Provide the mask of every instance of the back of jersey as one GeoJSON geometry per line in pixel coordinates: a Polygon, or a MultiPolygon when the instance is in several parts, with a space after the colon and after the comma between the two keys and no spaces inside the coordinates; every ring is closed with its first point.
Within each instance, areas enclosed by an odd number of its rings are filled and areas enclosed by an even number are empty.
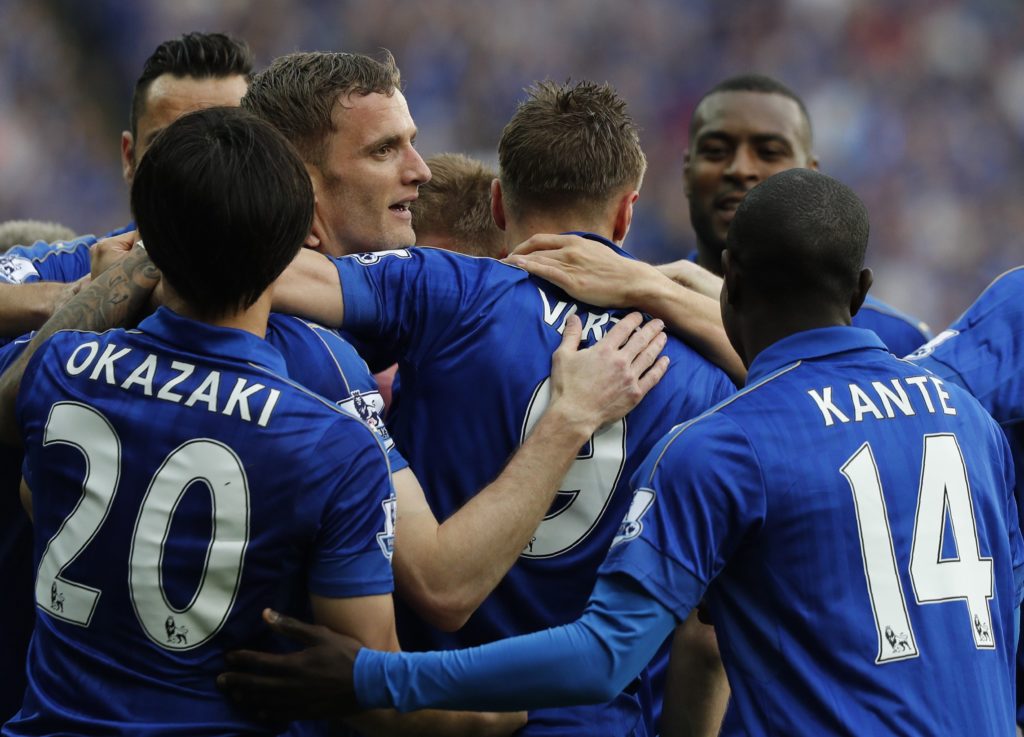
{"type": "MultiPolygon", "coordinates": [[[[467,257],[428,248],[367,254],[338,260],[345,301],[345,328],[399,358],[400,399],[391,434],[422,484],[435,516],[445,520],[497,476],[545,410],[550,393],[551,355],[561,342],[561,330],[568,315],[578,314],[583,326],[583,343],[591,346],[627,311],[598,308],[574,301],[550,284],[492,259],[467,257]]],[[[446,634],[427,625],[398,602],[399,639],[407,650],[449,648],[473,645],[573,621],[580,615],[596,580],[596,571],[631,503],[630,475],[646,453],[673,424],[694,416],[735,390],[725,374],[678,341],[671,338],[664,352],[673,360],[665,377],[629,416],[600,429],[580,451],[550,509],[516,564],[460,631],[446,634]]],[[[572,718],[576,734],[600,734],[614,727],[607,713],[593,721],[572,718]]],[[[527,733],[539,734],[535,713],[527,733]]],[[[564,724],[551,733],[569,733],[564,724]]],[[[615,247],[595,242],[594,248],[615,247]]]]}
{"type": "Polygon", "coordinates": [[[162,308],[135,331],[57,334],[34,356],[20,390],[18,411],[26,446],[26,479],[34,494],[37,625],[29,656],[29,689],[20,715],[5,728],[5,734],[107,734],[184,735],[264,733],[270,730],[235,712],[214,686],[226,650],[241,647],[281,647],[270,639],[258,616],[266,605],[293,611],[309,591],[336,598],[385,593],[392,589],[385,514],[391,488],[382,449],[363,424],[285,380],[281,356],[252,334],[195,323],[162,308]]]}
{"type": "Polygon", "coordinates": [[[734,432],[733,452],[756,459],[758,481],[749,460],[731,476],[746,500],[734,514],[726,565],[710,588],[708,597],[736,698],[732,718],[757,733],[774,734],[996,735],[1013,733],[1014,610],[1019,602],[1024,552],[1021,548],[1008,448],[997,426],[969,394],[875,348],[853,350],[856,331],[843,328],[802,334],[803,359],[721,409],[723,438],[734,432]]]}

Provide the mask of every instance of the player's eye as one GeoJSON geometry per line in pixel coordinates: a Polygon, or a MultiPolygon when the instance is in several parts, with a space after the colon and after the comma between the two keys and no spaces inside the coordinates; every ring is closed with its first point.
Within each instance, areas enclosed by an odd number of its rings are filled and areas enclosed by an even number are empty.
{"type": "Polygon", "coordinates": [[[720,160],[724,158],[728,155],[729,151],[728,147],[720,143],[707,143],[700,146],[697,153],[702,157],[711,160],[720,160]]]}

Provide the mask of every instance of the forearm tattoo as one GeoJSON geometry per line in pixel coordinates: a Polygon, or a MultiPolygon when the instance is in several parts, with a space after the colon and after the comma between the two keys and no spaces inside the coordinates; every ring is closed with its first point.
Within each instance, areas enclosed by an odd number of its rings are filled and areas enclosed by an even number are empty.
{"type": "Polygon", "coordinates": [[[69,329],[100,331],[129,324],[145,306],[159,279],[159,272],[142,248],[137,249],[108,269],[57,311],[40,329],[18,359],[0,377],[0,432],[7,440],[15,442],[14,403],[26,365],[40,345],[49,337],[60,330],[69,329]]]}

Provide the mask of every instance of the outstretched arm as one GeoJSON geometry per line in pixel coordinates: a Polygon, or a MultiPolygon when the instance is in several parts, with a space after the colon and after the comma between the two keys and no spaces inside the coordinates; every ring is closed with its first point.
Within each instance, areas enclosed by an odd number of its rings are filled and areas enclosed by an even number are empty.
{"type": "MultiPolygon", "coordinates": [[[[401,737],[432,737],[437,734],[452,737],[500,737],[511,734],[526,722],[525,714],[495,714],[450,712],[427,710],[401,714],[391,709],[380,709],[350,718],[351,724],[368,734],[401,737]]],[[[385,651],[396,652],[400,649],[395,630],[393,603],[390,594],[349,598],[312,597],[314,618],[324,626],[310,629],[325,636],[335,633],[353,637],[366,646],[385,651]]],[[[333,716],[329,702],[319,707],[321,716],[333,716]]],[[[303,641],[309,644],[313,641],[308,638],[303,641]]]]}
{"type": "Polygon", "coordinates": [[[307,248],[301,248],[293,261],[274,283],[272,309],[276,312],[301,316],[328,327],[337,328],[343,327],[344,307],[338,270],[328,258],[307,248]]]}
{"type": "MultiPolygon", "coordinates": [[[[44,341],[56,332],[64,329],[103,330],[129,324],[145,306],[159,279],[159,273],[142,248],[136,247],[129,255],[118,262],[75,296],[46,322],[19,357],[0,377],[0,442],[21,446],[21,440],[15,416],[15,403],[26,365],[44,341]]],[[[122,239],[124,247],[130,247],[133,232],[112,240],[122,239]]]]}
{"type": "MultiPolygon", "coordinates": [[[[516,248],[505,261],[555,284],[577,299],[599,306],[629,307],[639,309],[664,320],[669,329],[691,345],[709,360],[719,366],[738,384],[742,385],[747,372],[724,332],[717,299],[679,284],[655,267],[640,261],[621,257],[609,249],[596,248],[584,238],[570,235],[535,235],[516,248]]],[[[700,286],[707,290],[708,284],[704,281],[700,286]]]]}
{"type": "Polygon", "coordinates": [[[86,281],[80,280],[72,283],[45,282],[34,282],[18,284],[0,283],[0,335],[7,337],[18,336],[41,327],[47,319],[81,289],[86,281]]]}
{"type": "Polygon", "coordinates": [[[228,666],[238,670],[220,675],[217,682],[237,700],[280,718],[301,718],[311,714],[310,705],[325,706],[339,716],[358,709],[391,706],[403,710],[430,707],[505,710],[608,701],[638,675],[676,624],[676,617],[625,575],[600,576],[586,610],[578,621],[564,626],[468,649],[428,653],[385,653],[363,649],[353,640],[315,629],[289,618],[271,615],[268,620],[277,631],[310,645],[306,650],[282,655],[241,651],[228,655],[228,666]]]}
{"type": "Polygon", "coordinates": [[[509,461],[499,477],[439,526],[413,473],[406,469],[394,475],[398,504],[394,567],[397,591],[424,618],[439,629],[453,631],[461,627],[514,564],[551,505],[560,484],[579,451],[598,428],[627,414],[666,373],[668,357],[657,358],[666,341],[660,319],[641,326],[641,314],[632,312],[591,348],[579,350],[581,324],[574,315],[567,321],[561,344],[552,359],[552,399],[547,409],[522,446],[509,461]]]}

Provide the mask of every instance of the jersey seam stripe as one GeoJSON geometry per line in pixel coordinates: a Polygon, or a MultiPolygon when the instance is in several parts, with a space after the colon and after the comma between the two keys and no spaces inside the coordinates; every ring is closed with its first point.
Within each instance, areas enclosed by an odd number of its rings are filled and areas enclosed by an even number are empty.
{"type": "Polygon", "coordinates": [[[788,366],[783,368],[761,380],[752,386],[744,388],[698,416],[686,422],[670,432],[670,438],[665,445],[651,469],[647,484],[652,484],[654,474],[657,470],[660,463],[670,447],[685,431],[701,420],[709,417],[769,382],[789,372],[801,365],[803,361],[798,361],[788,366]]]}

